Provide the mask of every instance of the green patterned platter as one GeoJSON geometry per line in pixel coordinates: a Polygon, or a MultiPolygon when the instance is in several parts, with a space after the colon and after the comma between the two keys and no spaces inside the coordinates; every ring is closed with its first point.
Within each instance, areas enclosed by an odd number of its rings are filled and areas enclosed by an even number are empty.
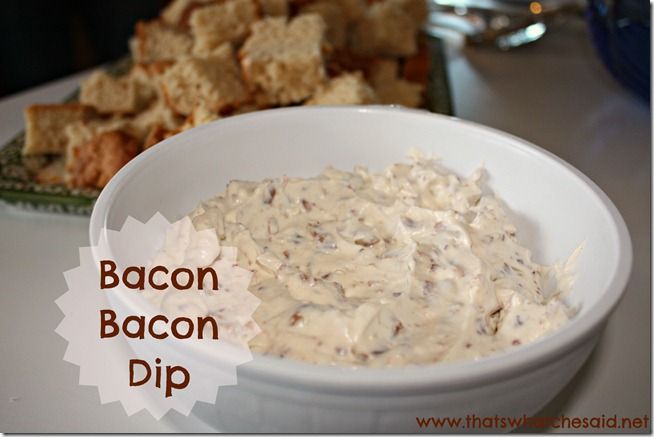
{"type": "MultiPolygon", "coordinates": [[[[0,149],[0,200],[24,209],[51,212],[84,215],[90,215],[95,201],[99,194],[99,190],[83,189],[71,189],[63,185],[47,185],[34,182],[34,171],[48,162],[48,158],[42,157],[23,157],[22,152],[25,136],[23,131],[0,149]]],[[[429,38],[430,57],[429,74],[426,99],[427,109],[433,112],[451,115],[453,114],[451,98],[442,43],[440,40],[429,38]]],[[[112,64],[106,69],[113,74],[121,74],[129,71],[131,64],[129,58],[124,58],[112,64]]],[[[77,91],[65,101],[77,101],[77,91]]]]}
{"type": "Polygon", "coordinates": [[[99,194],[99,190],[90,190],[70,189],[64,185],[50,185],[40,184],[34,181],[32,168],[36,168],[45,162],[45,158],[26,159],[21,155],[24,142],[24,132],[21,132],[0,150],[0,199],[25,209],[37,210],[50,212],[67,213],[90,215],[95,200],[99,194]]]}

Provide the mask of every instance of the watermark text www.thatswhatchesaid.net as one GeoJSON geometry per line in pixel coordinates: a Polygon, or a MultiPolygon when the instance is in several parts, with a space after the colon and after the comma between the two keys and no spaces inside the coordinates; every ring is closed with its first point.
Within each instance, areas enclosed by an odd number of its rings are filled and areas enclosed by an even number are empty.
{"type": "Polygon", "coordinates": [[[647,415],[630,417],[623,417],[615,415],[604,415],[592,417],[570,417],[566,416],[538,417],[521,416],[517,417],[497,416],[479,416],[470,414],[463,417],[416,417],[416,422],[420,428],[469,429],[512,429],[517,428],[536,429],[593,430],[621,429],[630,430],[647,430],[650,426],[650,419],[647,415]]]}

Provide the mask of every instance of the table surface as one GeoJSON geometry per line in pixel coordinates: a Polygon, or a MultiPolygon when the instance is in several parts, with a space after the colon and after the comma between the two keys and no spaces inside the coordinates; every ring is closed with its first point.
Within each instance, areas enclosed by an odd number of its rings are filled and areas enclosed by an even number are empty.
{"type": "MultiPolygon", "coordinates": [[[[628,93],[611,78],[596,56],[583,23],[573,21],[547,35],[535,44],[505,53],[487,49],[460,48],[455,43],[448,47],[449,72],[456,116],[504,130],[544,147],[572,164],[591,178],[608,194],[623,215],[631,234],[634,251],[633,273],[625,295],[591,357],[569,385],[537,415],[598,416],[604,415],[639,416],[651,413],[650,249],[651,153],[651,116],[649,107],[628,93]]],[[[78,386],[78,368],[62,360],[66,342],[53,331],[63,316],[53,301],[67,289],[62,272],[78,266],[77,248],[88,245],[88,218],[26,212],[0,204],[0,327],[2,350],[0,394],[0,432],[165,432],[178,430],[167,419],[157,422],[144,412],[127,417],[118,403],[101,405],[96,388],[78,386]]],[[[22,128],[22,109],[30,103],[59,101],[74,89],[85,72],[0,101],[0,145],[22,128]]],[[[206,431],[190,420],[188,431],[206,431]]]]}

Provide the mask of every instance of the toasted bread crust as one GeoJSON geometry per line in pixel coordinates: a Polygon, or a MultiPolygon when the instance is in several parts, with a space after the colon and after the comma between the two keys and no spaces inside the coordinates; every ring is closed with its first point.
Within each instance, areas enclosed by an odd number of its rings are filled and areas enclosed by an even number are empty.
{"type": "Polygon", "coordinates": [[[119,130],[103,133],[81,146],[74,149],[74,157],[67,170],[70,174],[68,181],[69,187],[80,188],[103,188],[118,170],[136,155],[139,151],[138,142],[135,138],[119,130]]]}

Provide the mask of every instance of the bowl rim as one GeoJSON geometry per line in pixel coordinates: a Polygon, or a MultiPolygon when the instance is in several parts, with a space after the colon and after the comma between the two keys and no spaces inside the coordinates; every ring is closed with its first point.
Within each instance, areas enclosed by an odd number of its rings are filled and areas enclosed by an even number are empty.
{"type": "MultiPolygon", "coordinates": [[[[611,278],[603,290],[604,297],[571,324],[566,325],[554,333],[529,344],[480,359],[395,368],[354,368],[312,364],[294,360],[265,356],[253,352],[254,360],[238,367],[239,376],[262,382],[289,385],[320,392],[359,393],[374,394],[432,392],[436,389],[446,391],[496,382],[522,374],[561,358],[597,334],[623,295],[631,272],[632,262],[632,247],[628,229],[617,208],[603,191],[589,178],[573,166],[551,152],[511,134],[484,125],[454,117],[407,108],[374,105],[370,106],[328,106],[280,108],[260,111],[226,118],[198,127],[169,138],[142,153],[122,168],[102,191],[93,209],[89,229],[89,236],[92,247],[102,238],[106,240],[107,222],[112,203],[122,185],[147,161],[169,152],[185,138],[219,126],[256,122],[259,118],[285,116],[296,117],[308,112],[322,112],[327,120],[334,113],[378,115],[403,115],[416,118],[424,118],[426,123],[438,119],[446,124],[494,137],[499,147],[508,147],[539,158],[567,172],[586,188],[599,202],[611,219],[613,237],[617,238],[618,261],[611,278]]],[[[208,357],[207,351],[192,347],[188,349],[208,357]]]]}

